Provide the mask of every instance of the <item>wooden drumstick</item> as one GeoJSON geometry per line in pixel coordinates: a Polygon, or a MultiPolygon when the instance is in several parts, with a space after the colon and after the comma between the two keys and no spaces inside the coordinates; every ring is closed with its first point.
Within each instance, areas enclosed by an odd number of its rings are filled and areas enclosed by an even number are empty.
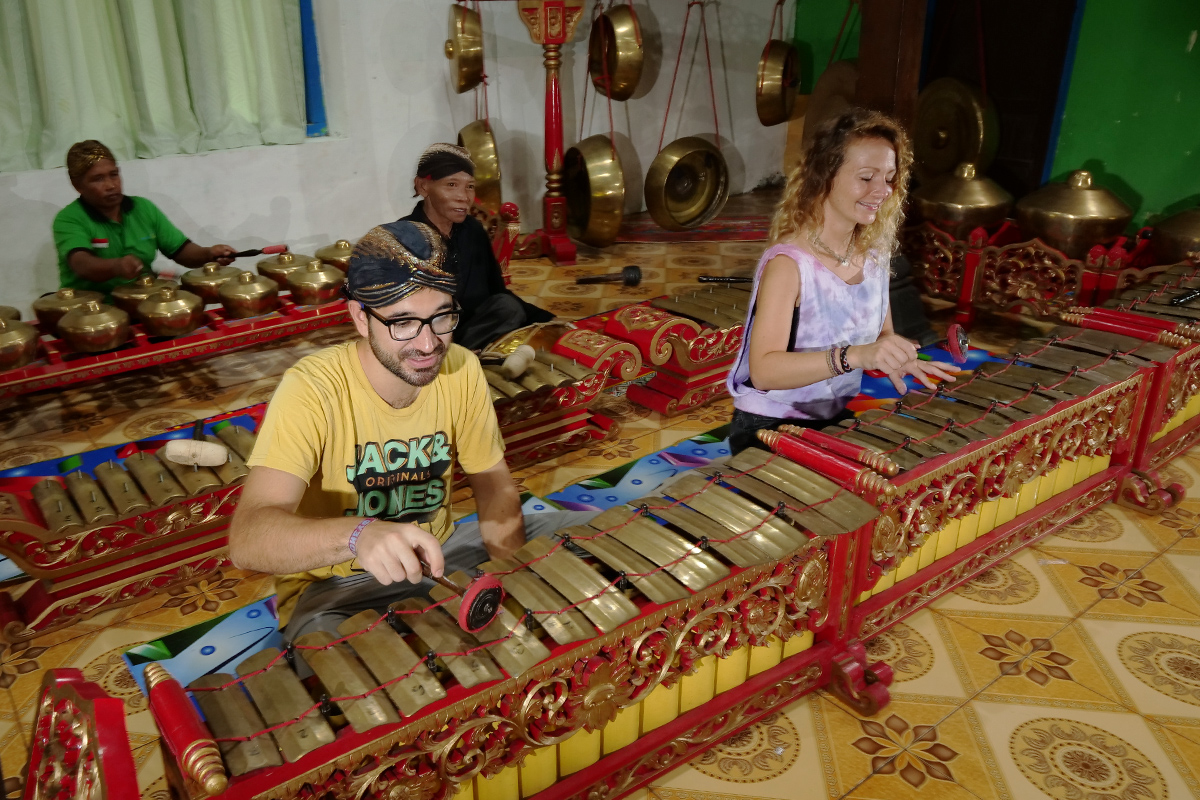
{"type": "Polygon", "coordinates": [[[638,286],[642,278],[642,273],[640,267],[633,265],[628,265],[619,273],[615,273],[580,277],[576,279],[575,284],[621,283],[628,287],[638,286]]]}
{"type": "Polygon", "coordinates": [[[223,465],[229,460],[228,449],[219,443],[207,441],[204,434],[205,420],[201,419],[194,424],[192,437],[188,439],[172,439],[162,449],[162,456],[178,465],[213,467],[223,465]]]}
{"type": "Polygon", "coordinates": [[[462,587],[444,577],[433,576],[429,567],[424,561],[420,561],[422,574],[462,598],[457,618],[460,627],[470,633],[475,633],[487,627],[498,615],[503,602],[504,592],[502,585],[498,579],[491,575],[485,574],[473,580],[469,586],[462,587]]]}

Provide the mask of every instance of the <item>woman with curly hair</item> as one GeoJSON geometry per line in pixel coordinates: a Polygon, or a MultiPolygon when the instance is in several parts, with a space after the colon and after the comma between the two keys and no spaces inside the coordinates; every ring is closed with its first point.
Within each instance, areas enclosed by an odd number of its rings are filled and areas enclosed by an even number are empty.
{"type": "Polygon", "coordinates": [[[894,120],[877,112],[852,108],[821,126],[798,166],[792,171],[771,227],[771,245],[759,260],[742,346],[726,381],[735,406],[730,438],[733,453],[758,444],[755,431],[784,423],[821,427],[848,417],[845,404],[859,392],[863,369],[883,370],[902,394],[905,390],[903,375],[909,374],[931,389],[935,378],[952,380],[956,368],[949,364],[919,361],[915,344],[894,333],[888,299],[891,256],[895,248],[912,158],[910,138],[894,120]]]}

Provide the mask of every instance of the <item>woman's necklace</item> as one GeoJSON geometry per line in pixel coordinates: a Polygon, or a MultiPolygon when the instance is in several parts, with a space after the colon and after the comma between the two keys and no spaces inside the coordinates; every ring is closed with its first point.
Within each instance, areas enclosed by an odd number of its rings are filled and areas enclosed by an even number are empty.
{"type": "Polygon", "coordinates": [[[845,256],[840,255],[834,251],[820,239],[819,234],[815,233],[811,236],[810,241],[821,254],[836,260],[841,268],[845,268],[849,262],[853,254],[853,247],[857,234],[857,228],[851,234],[847,247],[845,256]]]}

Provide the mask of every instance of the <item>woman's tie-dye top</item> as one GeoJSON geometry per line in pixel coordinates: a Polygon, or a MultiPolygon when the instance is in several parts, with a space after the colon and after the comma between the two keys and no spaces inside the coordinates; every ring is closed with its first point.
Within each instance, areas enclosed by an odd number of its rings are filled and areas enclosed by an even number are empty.
{"type": "Polygon", "coordinates": [[[760,390],[753,387],[749,372],[749,347],[759,285],[764,267],[770,259],[782,254],[794,261],[799,272],[801,303],[796,313],[792,352],[824,352],[835,346],[870,344],[877,339],[882,330],[888,309],[889,271],[886,264],[879,264],[874,250],[868,255],[861,284],[849,285],[819,262],[813,255],[792,244],[779,244],[766,249],[756,268],[750,307],[741,346],[727,378],[727,386],[736,408],[749,413],[780,418],[827,419],[837,414],[859,392],[862,372],[858,370],[795,389],[760,390]]]}

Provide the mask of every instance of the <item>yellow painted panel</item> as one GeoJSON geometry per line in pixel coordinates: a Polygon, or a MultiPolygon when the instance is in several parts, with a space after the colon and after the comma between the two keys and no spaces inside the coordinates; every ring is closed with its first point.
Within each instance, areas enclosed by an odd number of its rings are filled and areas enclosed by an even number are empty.
{"type": "Polygon", "coordinates": [[[938,540],[936,546],[935,558],[940,559],[952,554],[957,547],[961,528],[961,519],[951,519],[939,533],[938,540]]]}
{"type": "Polygon", "coordinates": [[[1081,456],[1076,459],[1076,470],[1075,479],[1077,483],[1085,480],[1093,474],[1093,463],[1094,459],[1090,456],[1081,456]]]}
{"type": "Polygon", "coordinates": [[[897,570],[893,569],[881,576],[870,592],[873,595],[885,590],[893,586],[897,579],[897,570]]]}
{"type": "Polygon", "coordinates": [[[748,676],[748,663],[749,653],[747,647],[740,647],[735,650],[726,658],[717,660],[716,691],[719,694],[742,684],[748,676]]]}
{"type": "Polygon", "coordinates": [[[619,710],[616,718],[602,729],[602,741],[603,753],[607,755],[636,741],[639,735],[641,710],[638,704],[619,710]]]}
{"type": "Polygon", "coordinates": [[[811,630],[807,630],[802,633],[798,633],[785,642],[783,646],[783,657],[787,658],[806,651],[812,647],[814,640],[814,635],[811,630]]]}
{"type": "Polygon", "coordinates": [[[919,566],[919,551],[916,551],[901,560],[894,571],[896,584],[915,574],[919,566]]]}
{"type": "Polygon", "coordinates": [[[942,530],[938,530],[928,538],[918,551],[918,569],[922,569],[932,564],[936,559],[937,550],[942,530]]]}
{"type": "Polygon", "coordinates": [[[979,526],[981,520],[980,513],[977,511],[960,519],[960,525],[956,549],[963,547],[972,542],[977,538],[979,526]]]}
{"type": "Polygon", "coordinates": [[[1055,495],[1055,488],[1057,481],[1060,468],[1055,468],[1044,473],[1039,477],[1036,503],[1041,503],[1048,502],[1055,495]]]}
{"type": "Polygon", "coordinates": [[[456,800],[474,800],[475,794],[474,784],[478,777],[469,781],[458,785],[456,792],[453,796],[456,800]]]}
{"type": "Polygon", "coordinates": [[[990,500],[982,503],[978,506],[977,511],[980,519],[976,538],[985,535],[995,528],[997,524],[997,514],[999,510],[1001,501],[999,500],[990,500]]]}
{"type": "Polygon", "coordinates": [[[641,704],[642,712],[641,731],[643,735],[652,730],[670,722],[679,716],[679,703],[680,687],[678,681],[669,687],[660,684],[654,688],[641,704]]]}
{"type": "Polygon", "coordinates": [[[855,605],[863,603],[872,596],[874,590],[865,590],[854,600],[855,605]]]}
{"type": "Polygon", "coordinates": [[[748,669],[748,673],[751,677],[779,664],[783,656],[783,641],[774,636],[770,636],[766,645],[751,647],[748,669]]]}
{"type": "Polygon", "coordinates": [[[520,785],[522,798],[529,797],[553,785],[557,781],[558,759],[556,746],[535,748],[525,759],[520,768],[520,785]]]}
{"type": "Polygon", "coordinates": [[[1017,497],[1016,514],[1019,515],[1025,513],[1033,508],[1037,504],[1040,485],[1040,478],[1026,482],[1021,485],[1017,497]]]}
{"type": "Polygon", "coordinates": [[[1016,517],[1017,509],[1017,496],[1006,496],[997,500],[998,505],[996,516],[995,527],[999,527],[1009,522],[1016,517]]]}
{"type": "Polygon", "coordinates": [[[591,732],[582,729],[558,745],[558,752],[559,772],[561,776],[572,774],[597,762],[601,756],[602,738],[602,730],[591,732]]]}
{"type": "Polygon", "coordinates": [[[1077,462],[1072,460],[1064,460],[1060,464],[1056,478],[1054,492],[1056,495],[1072,487],[1077,482],[1077,462]]]}
{"type": "Polygon", "coordinates": [[[503,769],[497,774],[490,777],[477,776],[475,781],[477,800],[519,800],[520,796],[519,777],[519,769],[515,766],[510,766],[503,769]]]}
{"type": "Polygon", "coordinates": [[[1093,457],[1092,469],[1091,474],[1095,475],[1100,473],[1107,469],[1110,465],[1111,459],[1111,455],[1106,454],[1093,457]]]}
{"type": "Polygon", "coordinates": [[[718,658],[714,655],[703,657],[696,665],[697,669],[693,674],[682,677],[680,681],[681,688],[680,703],[681,713],[695,708],[712,699],[715,695],[715,684],[718,658]]]}
{"type": "Polygon", "coordinates": [[[1157,432],[1152,435],[1150,441],[1154,442],[1164,437],[1168,433],[1168,428],[1164,426],[1164,427],[1157,432]]]}

